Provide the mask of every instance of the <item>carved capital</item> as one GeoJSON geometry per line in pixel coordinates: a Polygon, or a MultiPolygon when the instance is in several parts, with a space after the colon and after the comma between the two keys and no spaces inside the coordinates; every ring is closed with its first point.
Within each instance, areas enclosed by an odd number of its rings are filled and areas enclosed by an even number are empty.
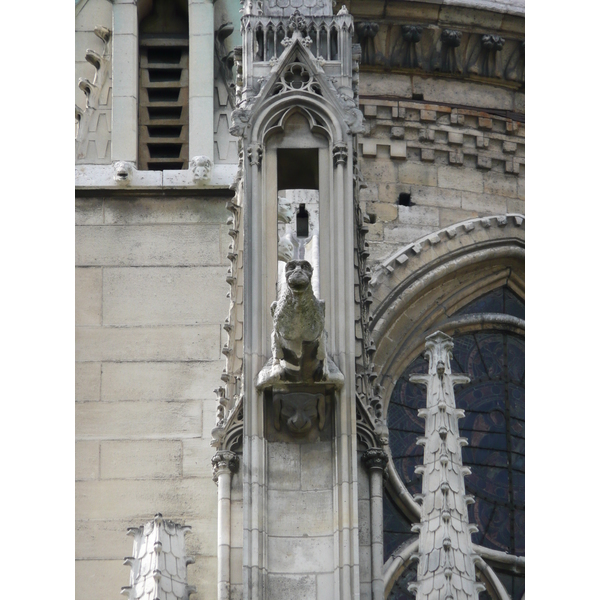
{"type": "Polygon", "coordinates": [[[218,450],[212,458],[211,461],[213,469],[213,481],[217,482],[220,474],[227,473],[233,473],[237,471],[239,464],[239,458],[235,452],[227,450],[218,450]]]}
{"type": "Polygon", "coordinates": [[[405,41],[411,43],[416,43],[420,41],[423,29],[423,27],[418,25],[402,25],[401,28],[402,36],[405,41]]]}
{"type": "Polygon", "coordinates": [[[362,460],[366,467],[370,470],[378,469],[382,471],[386,469],[388,461],[388,455],[383,449],[379,448],[369,448],[362,456],[362,460]]]}
{"type": "Polygon", "coordinates": [[[348,145],[344,142],[337,142],[333,147],[333,153],[334,165],[337,166],[341,164],[344,165],[347,163],[348,155],[348,145]]]}

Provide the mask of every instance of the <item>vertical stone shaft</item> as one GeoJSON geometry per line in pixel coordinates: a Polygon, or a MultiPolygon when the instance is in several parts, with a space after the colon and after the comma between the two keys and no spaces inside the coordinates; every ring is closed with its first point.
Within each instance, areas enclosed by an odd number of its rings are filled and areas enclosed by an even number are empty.
{"type": "Polygon", "coordinates": [[[456,408],[453,387],[457,384],[470,382],[466,375],[452,375],[450,362],[453,343],[451,338],[442,332],[436,332],[426,339],[426,356],[429,360],[429,371],[427,375],[412,375],[410,381],[427,386],[427,407],[419,411],[419,416],[425,419],[425,436],[416,442],[424,447],[424,463],[414,471],[423,477],[421,523],[413,526],[413,530],[419,531],[419,564],[417,582],[411,586],[418,600],[476,600],[484,586],[476,581],[471,534],[478,529],[468,521],[467,503],[474,501],[465,494],[464,476],[471,473],[462,463],[461,449],[468,441],[460,436],[457,419],[464,417],[464,411],[456,408]]]}
{"type": "Polygon", "coordinates": [[[363,460],[369,470],[370,476],[370,493],[371,499],[370,503],[371,523],[371,562],[372,600],[384,600],[384,591],[383,568],[384,559],[383,536],[383,480],[388,459],[387,453],[379,448],[371,448],[363,454],[363,460]]]}
{"type": "Polygon", "coordinates": [[[217,579],[218,583],[218,600],[230,600],[230,564],[231,542],[231,473],[236,470],[238,463],[238,457],[234,452],[223,450],[218,452],[212,457],[213,471],[213,478],[218,486],[218,531],[217,535],[218,543],[217,555],[218,567],[217,579]]]}

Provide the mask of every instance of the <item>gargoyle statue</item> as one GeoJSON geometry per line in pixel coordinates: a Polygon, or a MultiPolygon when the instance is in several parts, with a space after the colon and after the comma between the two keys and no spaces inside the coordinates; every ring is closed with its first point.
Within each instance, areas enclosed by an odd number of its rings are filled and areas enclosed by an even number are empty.
{"type": "Polygon", "coordinates": [[[257,384],[259,388],[279,382],[329,382],[339,386],[343,384],[343,375],[331,359],[327,357],[326,345],[325,318],[325,302],[316,298],[312,289],[311,280],[313,270],[311,264],[304,260],[291,260],[286,264],[285,273],[286,283],[281,297],[271,305],[274,327],[272,335],[272,357],[258,375],[257,384]]]}

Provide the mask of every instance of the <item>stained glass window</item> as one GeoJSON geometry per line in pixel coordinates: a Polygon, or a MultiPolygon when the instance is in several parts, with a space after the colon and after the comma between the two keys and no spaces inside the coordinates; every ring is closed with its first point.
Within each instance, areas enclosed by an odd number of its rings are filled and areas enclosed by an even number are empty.
{"type": "MultiPolygon", "coordinates": [[[[511,332],[487,330],[454,336],[452,372],[469,374],[471,383],[454,387],[457,406],[465,410],[465,418],[459,421],[461,434],[469,440],[469,446],[463,448],[463,463],[471,467],[472,475],[465,477],[466,490],[477,499],[469,508],[470,521],[478,526],[479,532],[472,535],[473,543],[517,555],[525,555],[524,522],[525,458],[524,337],[511,332]]],[[[414,468],[423,463],[423,449],[415,442],[424,432],[423,419],[417,417],[417,411],[426,405],[425,387],[408,382],[409,374],[427,372],[428,362],[420,356],[409,366],[398,380],[391,397],[387,418],[390,435],[390,445],[396,470],[412,494],[421,493],[421,479],[414,474],[414,468]]],[[[460,313],[495,312],[524,318],[524,303],[507,287],[493,291],[470,303],[460,313]]],[[[389,500],[384,506],[384,542],[386,559],[394,549],[400,528],[397,508],[389,500]]],[[[514,591],[514,598],[520,598],[521,579],[514,574],[506,582],[508,592],[514,591]]]]}

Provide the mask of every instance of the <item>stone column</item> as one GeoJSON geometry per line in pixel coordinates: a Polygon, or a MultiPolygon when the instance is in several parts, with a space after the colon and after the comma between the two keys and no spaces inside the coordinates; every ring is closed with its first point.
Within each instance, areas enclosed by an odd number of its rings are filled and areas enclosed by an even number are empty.
{"type": "Polygon", "coordinates": [[[114,0],[113,15],[112,89],[112,132],[117,132],[112,136],[111,145],[111,161],[125,161],[137,164],[138,129],[138,21],[137,0],[114,0]]]}
{"type": "Polygon", "coordinates": [[[231,535],[231,474],[237,470],[239,461],[236,453],[226,450],[220,450],[212,457],[213,473],[213,480],[218,484],[218,548],[217,552],[218,564],[218,600],[230,600],[230,557],[231,535]]]}
{"type": "Polygon", "coordinates": [[[189,0],[189,158],[204,156],[214,163],[214,125],[213,121],[214,89],[214,11],[213,0],[189,0]]]}
{"type": "Polygon", "coordinates": [[[369,471],[370,477],[370,493],[371,499],[370,503],[371,521],[371,560],[372,600],[384,600],[383,564],[384,560],[383,537],[383,505],[382,501],[383,487],[383,480],[388,460],[387,452],[380,448],[370,448],[363,454],[362,459],[369,471]]]}

